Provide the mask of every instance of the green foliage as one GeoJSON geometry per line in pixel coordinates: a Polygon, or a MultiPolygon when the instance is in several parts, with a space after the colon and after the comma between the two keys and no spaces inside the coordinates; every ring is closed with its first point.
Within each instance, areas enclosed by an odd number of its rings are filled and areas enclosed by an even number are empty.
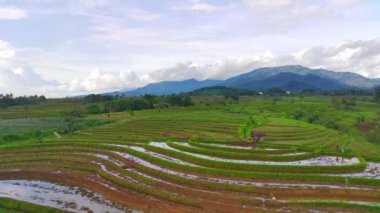
{"type": "Polygon", "coordinates": [[[35,105],[44,102],[46,102],[46,97],[44,96],[36,96],[38,95],[30,96],[26,96],[14,97],[13,94],[4,94],[6,95],[0,94],[0,108],[5,108],[13,106],[31,105],[35,105]]]}
{"type": "Polygon", "coordinates": [[[369,131],[367,134],[367,136],[368,140],[372,142],[380,145],[380,128],[378,127],[374,129],[369,131]]]}
{"type": "Polygon", "coordinates": [[[304,112],[300,110],[298,110],[293,113],[293,118],[297,120],[301,120],[304,116],[304,112]]]}
{"type": "Polygon", "coordinates": [[[239,136],[243,138],[246,142],[250,137],[250,135],[253,129],[257,124],[255,120],[250,116],[248,120],[243,124],[239,126],[238,131],[239,136]]]}
{"type": "Polygon", "coordinates": [[[318,122],[320,118],[321,117],[317,114],[312,114],[314,115],[310,115],[308,118],[308,122],[311,123],[318,123],[318,122]]]}
{"type": "Polygon", "coordinates": [[[99,105],[91,105],[87,107],[87,110],[89,114],[99,114],[103,112],[100,107],[99,105]]]}
{"type": "Polygon", "coordinates": [[[271,88],[264,91],[265,96],[266,95],[273,96],[282,96],[287,94],[287,92],[283,89],[279,87],[273,87],[275,88],[271,88]]]}
{"type": "Polygon", "coordinates": [[[374,94],[374,99],[376,102],[380,102],[380,86],[376,88],[374,94]]]}
{"type": "Polygon", "coordinates": [[[101,102],[110,101],[114,99],[114,97],[106,95],[95,94],[91,94],[86,96],[82,99],[86,102],[90,103],[94,103],[101,102]]]}
{"type": "Polygon", "coordinates": [[[48,136],[52,131],[65,128],[66,124],[62,119],[58,119],[52,118],[49,119],[45,118],[29,118],[27,119],[20,119],[4,120],[0,120],[0,142],[11,142],[20,140],[24,140],[48,136]]]}
{"type": "Polygon", "coordinates": [[[241,96],[252,96],[258,94],[255,92],[250,90],[234,88],[231,88],[223,86],[213,86],[211,87],[207,87],[195,90],[189,93],[189,95],[194,96],[224,96],[226,100],[227,99],[232,99],[238,101],[240,95],[241,96]]]}
{"type": "Polygon", "coordinates": [[[127,97],[113,98],[112,100],[104,102],[104,107],[102,110],[99,105],[92,105],[87,107],[87,111],[91,114],[95,114],[109,112],[114,112],[131,111],[131,110],[135,111],[147,109],[162,109],[167,108],[170,106],[181,106],[181,107],[194,105],[193,104],[189,95],[180,94],[178,95],[161,96],[151,95],[146,95],[139,97],[127,97]]]}
{"type": "Polygon", "coordinates": [[[74,121],[80,119],[82,119],[85,115],[85,111],[80,109],[74,109],[76,110],[64,111],[62,112],[61,115],[65,121],[70,122],[70,121],[74,121]]]}
{"type": "Polygon", "coordinates": [[[342,208],[347,209],[347,211],[357,210],[361,212],[380,212],[380,206],[378,206],[367,204],[359,204],[346,202],[326,201],[294,201],[296,202],[289,203],[289,205],[294,206],[302,206],[310,208],[317,207],[338,207],[342,208]]]}

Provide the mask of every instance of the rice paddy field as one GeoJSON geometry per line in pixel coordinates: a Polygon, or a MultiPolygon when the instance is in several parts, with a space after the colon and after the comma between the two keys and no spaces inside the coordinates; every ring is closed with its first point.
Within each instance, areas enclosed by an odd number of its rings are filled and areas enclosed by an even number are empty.
{"type": "Polygon", "coordinates": [[[352,109],[337,108],[331,105],[331,97],[284,98],[276,101],[270,98],[242,97],[239,103],[227,103],[199,104],[194,97],[195,106],[130,112],[90,115],[82,119],[94,121],[109,121],[66,135],[52,134],[67,124],[60,120],[60,112],[70,109],[84,107],[78,102],[53,100],[42,106],[8,108],[0,112],[0,133],[50,130],[43,138],[31,138],[0,143],[0,212],[380,212],[380,141],[368,141],[366,135],[370,131],[376,131],[380,120],[380,105],[364,100],[358,100],[352,109]],[[237,130],[249,119],[255,121],[253,131],[267,133],[266,139],[257,145],[245,141],[237,130]],[[31,121],[36,121],[39,125],[26,125],[31,121]],[[295,117],[301,110],[303,115],[295,117]],[[373,129],[362,129],[363,125],[373,129]]]}

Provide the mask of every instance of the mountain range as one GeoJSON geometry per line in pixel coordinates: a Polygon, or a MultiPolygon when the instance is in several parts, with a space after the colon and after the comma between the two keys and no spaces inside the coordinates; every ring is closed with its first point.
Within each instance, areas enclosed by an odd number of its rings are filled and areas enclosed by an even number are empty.
{"type": "Polygon", "coordinates": [[[347,72],[336,72],[323,69],[312,69],[298,65],[287,65],[289,66],[269,67],[264,67],[224,80],[208,80],[200,81],[192,79],[181,81],[167,81],[149,84],[143,87],[128,91],[123,90],[112,93],[108,93],[108,95],[113,95],[136,96],[147,94],[165,95],[186,92],[190,92],[194,90],[206,87],[219,86],[257,91],[278,87],[292,92],[301,91],[306,89],[321,90],[361,89],[370,89],[380,85],[380,79],[371,79],[355,73],[347,72]]]}

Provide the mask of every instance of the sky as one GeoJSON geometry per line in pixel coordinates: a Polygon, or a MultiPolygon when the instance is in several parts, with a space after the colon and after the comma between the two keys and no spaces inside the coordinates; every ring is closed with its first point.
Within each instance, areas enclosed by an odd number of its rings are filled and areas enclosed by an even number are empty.
{"type": "Polygon", "coordinates": [[[380,1],[372,0],[162,0],[158,1],[146,0],[0,0],[0,93],[12,93],[17,96],[38,94],[50,97],[61,97],[136,88],[154,82],[191,79],[224,79],[262,67],[298,64],[312,68],[322,68],[337,71],[350,71],[372,78],[380,78],[380,6],[380,1]]]}

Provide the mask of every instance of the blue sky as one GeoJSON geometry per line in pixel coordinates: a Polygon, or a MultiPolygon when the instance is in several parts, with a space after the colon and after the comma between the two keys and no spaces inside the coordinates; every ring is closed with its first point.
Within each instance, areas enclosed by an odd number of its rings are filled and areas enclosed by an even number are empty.
{"type": "Polygon", "coordinates": [[[167,0],[157,1],[135,0],[0,0],[0,93],[13,93],[17,95],[32,94],[44,94],[53,97],[110,91],[126,88],[134,88],[148,83],[166,80],[182,80],[190,78],[202,79],[223,79],[243,73],[259,67],[298,64],[314,68],[324,68],[339,71],[351,71],[370,77],[380,77],[380,1],[372,0],[198,0],[167,0]]]}

